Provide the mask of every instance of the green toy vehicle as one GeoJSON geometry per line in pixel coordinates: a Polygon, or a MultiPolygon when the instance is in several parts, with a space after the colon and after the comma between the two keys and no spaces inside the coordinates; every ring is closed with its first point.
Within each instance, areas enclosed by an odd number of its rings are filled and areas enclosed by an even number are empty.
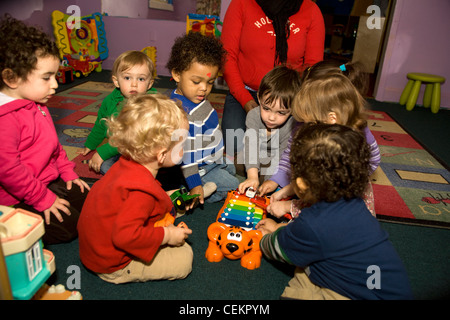
{"type": "Polygon", "coordinates": [[[190,195],[186,188],[185,187],[181,187],[181,188],[170,195],[170,198],[176,210],[184,211],[186,209],[186,205],[190,203],[193,199],[201,195],[198,194],[190,195]]]}

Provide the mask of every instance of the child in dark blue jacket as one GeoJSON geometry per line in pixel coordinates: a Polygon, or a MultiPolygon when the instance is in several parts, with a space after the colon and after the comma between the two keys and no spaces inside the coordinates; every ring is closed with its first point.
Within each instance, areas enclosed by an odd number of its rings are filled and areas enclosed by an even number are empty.
{"type": "Polygon", "coordinates": [[[388,234],[380,226],[377,220],[371,214],[361,197],[368,183],[368,171],[370,155],[369,148],[362,134],[348,127],[336,124],[317,124],[311,123],[302,127],[295,137],[291,149],[290,160],[292,168],[292,184],[296,193],[305,205],[299,210],[292,208],[291,213],[295,218],[288,224],[278,223],[271,219],[261,220],[257,227],[264,235],[259,246],[266,257],[292,264],[297,267],[293,278],[282,294],[282,298],[299,299],[413,299],[406,272],[401,260],[388,238],[388,234]]]}

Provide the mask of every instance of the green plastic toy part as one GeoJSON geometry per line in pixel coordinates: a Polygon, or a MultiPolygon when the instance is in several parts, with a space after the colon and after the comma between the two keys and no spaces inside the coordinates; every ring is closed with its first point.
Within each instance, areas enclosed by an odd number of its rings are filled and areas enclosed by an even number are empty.
{"type": "Polygon", "coordinates": [[[190,195],[186,188],[185,187],[181,187],[181,188],[170,195],[171,200],[176,210],[185,210],[187,204],[195,198],[201,196],[198,194],[190,195]]]}

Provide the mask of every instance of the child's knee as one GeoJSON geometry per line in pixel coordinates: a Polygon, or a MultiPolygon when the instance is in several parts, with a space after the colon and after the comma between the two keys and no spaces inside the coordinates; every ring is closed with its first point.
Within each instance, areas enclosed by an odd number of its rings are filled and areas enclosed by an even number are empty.
{"type": "Polygon", "coordinates": [[[173,271],[173,280],[176,279],[183,279],[187,277],[192,271],[193,257],[193,251],[191,247],[191,246],[186,243],[183,246],[176,248],[179,249],[177,253],[178,259],[173,271]]]}
{"type": "Polygon", "coordinates": [[[230,174],[233,176],[237,175],[236,174],[236,168],[234,164],[232,163],[228,163],[230,164],[226,164],[225,170],[230,174]]]}

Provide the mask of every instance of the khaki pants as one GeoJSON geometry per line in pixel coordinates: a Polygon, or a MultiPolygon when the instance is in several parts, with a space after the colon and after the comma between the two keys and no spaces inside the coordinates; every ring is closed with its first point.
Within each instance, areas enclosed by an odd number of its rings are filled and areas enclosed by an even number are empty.
{"type": "Polygon", "coordinates": [[[318,286],[311,282],[311,281],[303,269],[297,267],[295,271],[294,276],[289,282],[287,286],[281,296],[282,298],[289,299],[312,300],[351,300],[329,289],[318,286]]]}
{"type": "Polygon", "coordinates": [[[131,261],[127,266],[120,270],[109,274],[97,274],[101,279],[105,281],[117,284],[121,283],[136,282],[144,282],[152,280],[173,280],[186,278],[192,270],[193,254],[192,248],[186,243],[182,246],[178,247],[165,246],[160,248],[150,263],[146,263],[136,260],[131,261]]]}

